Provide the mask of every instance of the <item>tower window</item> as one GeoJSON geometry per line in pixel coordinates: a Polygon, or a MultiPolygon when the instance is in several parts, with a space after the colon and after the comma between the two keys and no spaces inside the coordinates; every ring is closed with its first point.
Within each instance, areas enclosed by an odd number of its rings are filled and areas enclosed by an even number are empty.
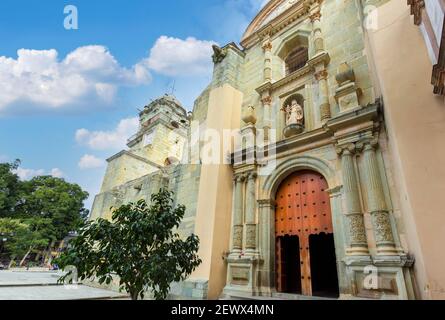
{"type": "Polygon", "coordinates": [[[153,144],[154,136],[154,132],[150,132],[150,133],[145,134],[143,140],[143,147],[148,146],[153,144]]]}
{"type": "Polygon", "coordinates": [[[305,47],[300,46],[294,50],[289,54],[285,60],[286,70],[286,75],[288,75],[292,73],[305,66],[308,60],[308,49],[305,47]]]}

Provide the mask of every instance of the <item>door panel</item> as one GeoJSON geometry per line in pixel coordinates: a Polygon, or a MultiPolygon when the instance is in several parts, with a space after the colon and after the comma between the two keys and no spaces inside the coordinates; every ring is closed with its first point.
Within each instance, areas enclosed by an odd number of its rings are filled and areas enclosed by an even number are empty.
{"type": "Polygon", "coordinates": [[[289,285],[285,284],[291,277],[287,273],[294,269],[286,265],[287,258],[286,257],[288,251],[292,251],[284,245],[284,241],[285,237],[291,237],[295,236],[299,238],[299,246],[300,256],[299,263],[301,283],[301,290],[304,295],[312,295],[311,258],[311,254],[309,238],[311,235],[328,234],[333,234],[332,220],[329,195],[327,192],[328,186],[326,181],[323,176],[311,171],[301,171],[291,175],[283,181],[278,190],[276,197],[277,204],[275,222],[275,229],[277,241],[277,291],[284,292],[289,285]]]}

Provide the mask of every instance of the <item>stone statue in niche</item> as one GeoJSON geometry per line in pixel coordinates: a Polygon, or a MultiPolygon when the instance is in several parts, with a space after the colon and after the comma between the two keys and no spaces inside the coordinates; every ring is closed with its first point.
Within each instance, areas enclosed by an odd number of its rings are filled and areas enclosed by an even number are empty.
{"type": "Polygon", "coordinates": [[[285,137],[290,137],[299,134],[303,132],[304,126],[304,112],[303,108],[296,99],[292,99],[291,104],[288,105],[280,109],[286,113],[286,126],[284,132],[285,137]]]}
{"type": "Polygon", "coordinates": [[[286,125],[288,126],[294,124],[303,125],[304,119],[304,112],[302,107],[298,104],[297,100],[293,99],[290,105],[287,106],[282,109],[286,114],[286,125]]]}

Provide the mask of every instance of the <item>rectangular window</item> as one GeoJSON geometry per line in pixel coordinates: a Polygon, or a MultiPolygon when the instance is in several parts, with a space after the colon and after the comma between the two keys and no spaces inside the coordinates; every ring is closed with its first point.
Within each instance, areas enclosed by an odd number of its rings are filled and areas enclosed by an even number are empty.
{"type": "Polygon", "coordinates": [[[143,142],[143,146],[146,147],[144,146],[149,146],[153,144],[154,136],[154,132],[149,132],[151,133],[147,133],[144,135],[143,142]]]}

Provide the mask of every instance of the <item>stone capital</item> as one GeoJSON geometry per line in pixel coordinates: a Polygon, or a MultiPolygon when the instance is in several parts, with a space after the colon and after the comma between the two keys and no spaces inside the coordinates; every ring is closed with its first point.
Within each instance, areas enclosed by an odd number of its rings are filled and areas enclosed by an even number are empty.
{"type": "Polygon", "coordinates": [[[250,180],[255,180],[258,176],[257,172],[249,172],[247,175],[247,179],[250,180]]]}
{"type": "Polygon", "coordinates": [[[265,106],[270,106],[272,104],[272,100],[271,96],[267,96],[262,99],[261,100],[262,104],[265,106]]]}
{"type": "Polygon", "coordinates": [[[336,151],[339,156],[348,155],[353,155],[355,154],[357,150],[357,146],[356,143],[347,143],[349,144],[337,145],[336,147],[336,151]]]}
{"type": "Polygon", "coordinates": [[[311,21],[311,22],[320,21],[321,17],[321,13],[319,9],[318,11],[316,11],[309,16],[309,17],[311,21]]]}
{"type": "Polygon", "coordinates": [[[257,201],[259,208],[272,208],[272,209],[276,207],[276,201],[271,199],[262,199],[257,201]]]}
{"type": "Polygon", "coordinates": [[[268,38],[267,40],[263,42],[262,47],[263,50],[266,51],[271,51],[273,46],[272,45],[271,41],[268,38]]]}
{"type": "Polygon", "coordinates": [[[317,80],[317,81],[326,80],[327,80],[328,76],[328,74],[327,70],[324,69],[324,70],[319,71],[314,74],[314,75],[317,80]]]}
{"type": "Polygon", "coordinates": [[[234,179],[233,177],[234,182],[244,182],[246,179],[246,175],[244,174],[238,174],[234,175],[234,179]]]}

